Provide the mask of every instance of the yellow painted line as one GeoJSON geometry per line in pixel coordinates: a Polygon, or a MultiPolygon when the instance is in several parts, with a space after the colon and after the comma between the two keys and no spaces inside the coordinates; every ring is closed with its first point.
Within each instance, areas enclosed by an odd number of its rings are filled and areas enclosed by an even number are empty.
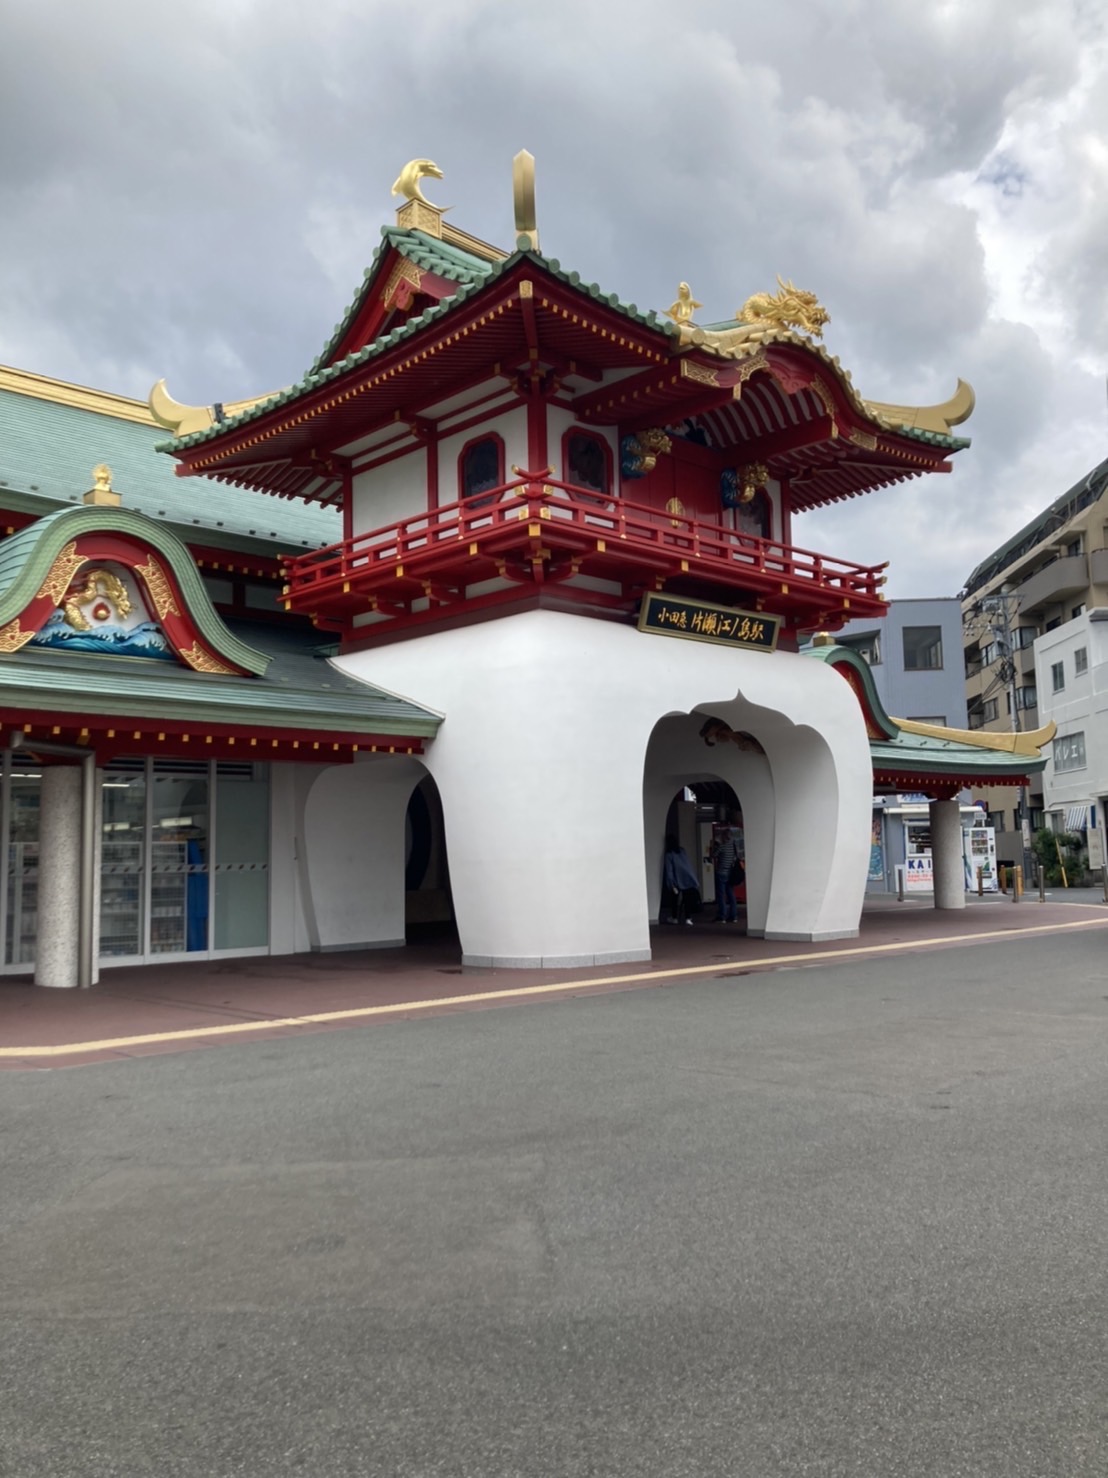
{"type": "Polygon", "coordinates": [[[442,1008],[530,998],[629,983],[652,982],[707,975],[729,975],[785,966],[912,950],[942,945],[973,944],[988,940],[1011,940],[1087,927],[1108,927],[1108,914],[1096,918],[1016,929],[901,941],[880,945],[858,946],[743,961],[739,959],[700,965],[580,980],[568,980],[446,997],[308,1014],[294,1017],[257,1019],[226,1024],[59,1045],[0,1048],[0,1059],[45,1058],[116,1050],[180,1041],[196,1040],[393,1015],[408,1015],[442,1008]]]}

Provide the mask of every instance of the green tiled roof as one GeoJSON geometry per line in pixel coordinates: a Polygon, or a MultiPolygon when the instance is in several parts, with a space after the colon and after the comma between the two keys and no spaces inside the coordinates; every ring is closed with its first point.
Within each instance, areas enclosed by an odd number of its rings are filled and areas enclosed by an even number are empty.
{"type": "Polygon", "coordinates": [[[29,647],[0,659],[0,705],[64,713],[73,711],[150,722],[161,718],[198,724],[248,722],[261,732],[271,728],[316,730],[321,736],[337,732],[433,738],[442,717],[406,700],[345,675],[316,653],[320,642],[314,633],[289,632],[274,624],[236,623],[232,636],[240,644],[260,649],[268,664],[264,679],[202,674],[166,662],[111,656],[80,656],[29,647]]]}
{"type": "Polygon", "coordinates": [[[875,769],[888,769],[922,775],[944,774],[995,776],[1005,774],[1019,776],[1040,773],[1045,767],[1047,759],[976,747],[952,740],[948,741],[899,731],[894,740],[870,742],[871,756],[875,769]]]}
{"type": "Polygon", "coordinates": [[[915,440],[954,451],[965,449],[971,445],[970,439],[941,434],[927,429],[896,425],[891,428],[896,435],[915,440]]]}
{"type": "MultiPolygon", "coordinates": [[[[640,326],[671,336],[677,333],[676,325],[652,312],[641,313],[636,306],[623,304],[615,294],[605,294],[597,284],[582,284],[579,273],[563,271],[558,261],[521,249],[501,262],[489,263],[474,257],[486,270],[481,278],[469,283],[460,283],[458,292],[334,364],[324,365],[328,349],[303,379],[272,397],[217,425],[158,445],[158,450],[173,453],[216,439],[314,391],[415,336],[422,330],[455,310],[464,302],[525,259],[535,267],[640,326]]],[[[332,338],[329,348],[336,343],[349,319],[349,314],[332,338]]]]}
{"type": "Polygon", "coordinates": [[[282,499],[203,478],[177,478],[173,464],[155,454],[165,430],[8,390],[0,390],[0,504],[41,515],[59,506],[79,505],[92,484],[91,469],[102,462],[112,467],[114,487],[121,493],[124,507],[165,524],[186,541],[237,549],[272,557],[278,553],[320,548],[341,538],[341,515],[334,509],[282,499]]]}
{"type": "Polygon", "coordinates": [[[886,737],[870,740],[871,759],[875,769],[920,775],[1025,775],[1038,773],[1045,768],[1046,759],[978,747],[961,741],[911,733],[902,730],[895,719],[887,714],[878,696],[868,664],[851,648],[833,645],[803,647],[800,654],[823,662],[850,666],[862,681],[873,716],[886,737]]]}
{"type": "Polygon", "coordinates": [[[214,608],[198,570],[186,546],[167,527],[129,509],[91,506],[56,511],[0,543],[0,627],[17,617],[35,597],[59,553],[71,541],[88,534],[119,533],[142,541],[160,553],[173,574],[192,620],[212,649],[232,664],[258,676],[265,674],[268,658],[235,638],[214,608]]]}
{"type": "Polygon", "coordinates": [[[362,286],[336,326],[328,342],[311,368],[314,373],[325,365],[361,310],[376,278],[381,261],[392,248],[419,267],[460,285],[472,286],[481,282],[492,272],[495,263],[418,231],[385,226],[381,232],[382,240],[369,267],[365,271],[362,286]]]}

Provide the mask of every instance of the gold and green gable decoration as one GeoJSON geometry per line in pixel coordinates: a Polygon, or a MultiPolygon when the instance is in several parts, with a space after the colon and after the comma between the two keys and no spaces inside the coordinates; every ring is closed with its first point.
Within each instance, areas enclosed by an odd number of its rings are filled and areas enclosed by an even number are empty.
{"type": "Polygon", "coordinates": [[[262,677],[270,660],[235,637],[215,611],[188,549],[173,533],[140,514],[109,506],[88,506],[50,514],[4,541],[0,548],[0,655],[16,653],[30,646],[95,656],[121,656],[182,664],[198,673],[262,677]]]}
{"type": "Polygon", "coordinates": [[[800,654],[827,663],[849,684],[859,703],[870,745],[875,789],[947,794],[972,786],[1021,785],[1045,768],[1046,760],[1040,750],[1052,740],[1057,726],[1052,722],[1038,731],[1008,734],[953,729],[889,716],[880,699],[868,663],[852,649],[835,644],[832,637],[822,634],[800,654]]]}

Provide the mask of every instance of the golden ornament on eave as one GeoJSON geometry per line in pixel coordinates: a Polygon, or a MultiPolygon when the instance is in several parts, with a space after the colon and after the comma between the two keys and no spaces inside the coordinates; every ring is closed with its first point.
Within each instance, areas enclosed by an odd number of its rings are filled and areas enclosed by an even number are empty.
{"type": "Polygon", "coordinates": [[[688,282],[681,282],[678,287],[676,300],[663,312],[677,324],[686,324],[692,321],[694,311],[704,305],[694,298],[688,282]]]}
{"type": "Polygon", "coordinates": [[[822,337],[823,328],[830,320],[830,316],[813,293],[796,287],[791,280],[785,281],[778,275],[779,292],[774,294],[762,293],[751,295],[735,315],[738,322],[797,329],[814,337],[822,337]]]}

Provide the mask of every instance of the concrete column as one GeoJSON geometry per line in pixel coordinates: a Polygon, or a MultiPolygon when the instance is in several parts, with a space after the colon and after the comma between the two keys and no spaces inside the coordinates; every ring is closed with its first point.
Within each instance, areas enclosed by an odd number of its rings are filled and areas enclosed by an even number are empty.
{"type": "Polygon", "coordinates": [[[81,767],[74,764],[43,767],[40,796],[38,910],[35,969],[35,985],[68,988],[78,986],[81,840],[81,767]]]}
{"type": "Polygon", "coordinates": [[[935,909],[962,909],[966,906],[965,895],[963,845],[958,799],[931,800],[929,807],[935,909]]]}

